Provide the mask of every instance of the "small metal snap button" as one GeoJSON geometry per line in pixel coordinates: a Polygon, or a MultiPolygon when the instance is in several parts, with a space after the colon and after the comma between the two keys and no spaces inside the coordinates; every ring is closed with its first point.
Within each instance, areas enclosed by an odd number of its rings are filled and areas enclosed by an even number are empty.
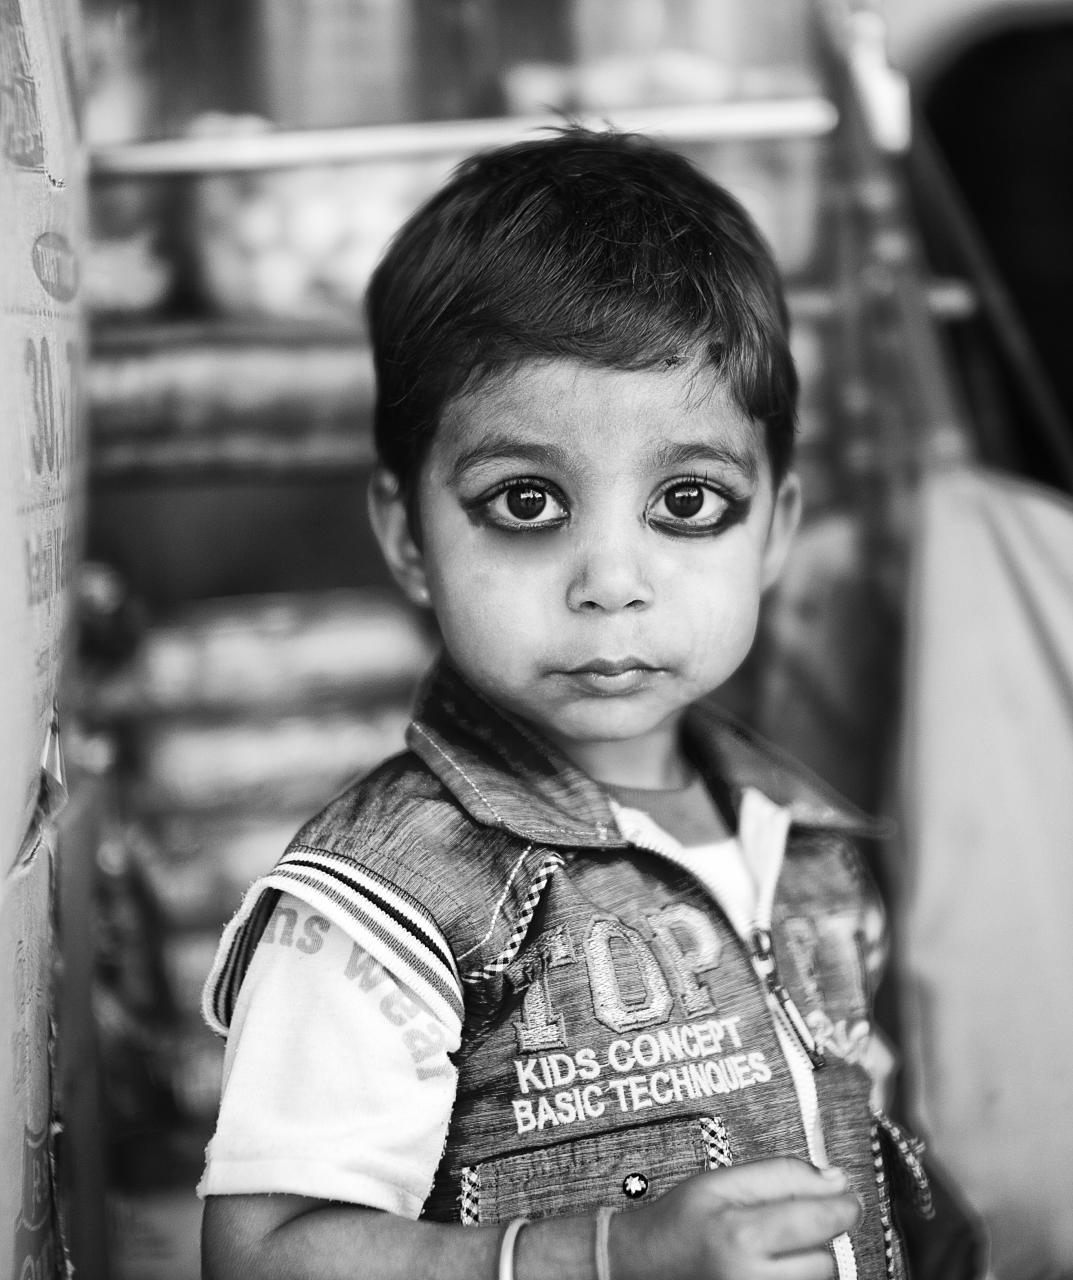
{"type": "Polygon", "coordinates": [[[623,1179],[622,1190],[627,1199],[635,1200],[644,1196],[649,1188],[649,1179],[642,1173],[636,1172],[628,1175],[623,1179]]]}

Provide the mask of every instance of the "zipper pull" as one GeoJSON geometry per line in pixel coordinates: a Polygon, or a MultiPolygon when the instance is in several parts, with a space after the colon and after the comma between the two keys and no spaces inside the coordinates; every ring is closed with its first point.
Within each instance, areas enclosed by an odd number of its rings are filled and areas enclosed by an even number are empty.
{"type": "Polygon", "coordinates": [[[818,1070],[826,1066],[826,1061],[804,1019],[787,989],[779,980],[770,930],[755,927],[752,934],[754,968],[763,981],[767,990],[777,1003],[814,1069],[818,1070]]]}

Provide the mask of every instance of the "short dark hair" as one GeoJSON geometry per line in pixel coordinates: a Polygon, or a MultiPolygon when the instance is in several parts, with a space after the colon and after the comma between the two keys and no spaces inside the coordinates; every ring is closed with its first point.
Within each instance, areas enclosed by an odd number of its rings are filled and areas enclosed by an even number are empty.
{"type": "Polygon", "coordinates": [[[644,136],[573,128],[479,154],[460,164],[445,186],[410,217],[392,240],[371,278],[366,304],[377,382],[374,428],[378,458],[410,493],[445,406],[484,378],[532,359],[570,358],[594,365],[629,370],[669,367],[696,355],[728,389],[741,410],[765,428],[768,455],[776,483],[791,465],[798,381],[789,348],[787,309],[771,249],[737,200],[681,155],[644,136]]]}

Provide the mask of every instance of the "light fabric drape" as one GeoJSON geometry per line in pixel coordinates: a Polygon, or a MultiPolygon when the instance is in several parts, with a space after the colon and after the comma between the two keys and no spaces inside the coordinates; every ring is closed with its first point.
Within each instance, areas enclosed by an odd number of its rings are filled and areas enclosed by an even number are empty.
{"type": "Polygon", "coordinates": [[[1058,494],[982,470],[964,468],[936,474],[924,485],[908,606],[908,640],[900,785],[904,843],[899,900],[899,964],[904,975],[906,1068],[913,1118],[992,1230],[994,1273],[1003,1280],[1073,1274],[1073,560],[1073,504],[1058,494]]]}

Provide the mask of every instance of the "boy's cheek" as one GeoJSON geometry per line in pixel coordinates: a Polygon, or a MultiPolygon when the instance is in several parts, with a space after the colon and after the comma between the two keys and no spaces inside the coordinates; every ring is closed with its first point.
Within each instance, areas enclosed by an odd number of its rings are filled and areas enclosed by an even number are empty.
{"type": "Polygon", "coordinates": [[[433,589],[432,595],[434,610],[441,629],[456,636],[462,643],[480,643],[483,639],[493,643],[514,628],[522,626],[522,616],[527,612],[528,594],[516,577],[511,584],[478,573],[473,574],[464,591],[456,589],[433,589]]]}

